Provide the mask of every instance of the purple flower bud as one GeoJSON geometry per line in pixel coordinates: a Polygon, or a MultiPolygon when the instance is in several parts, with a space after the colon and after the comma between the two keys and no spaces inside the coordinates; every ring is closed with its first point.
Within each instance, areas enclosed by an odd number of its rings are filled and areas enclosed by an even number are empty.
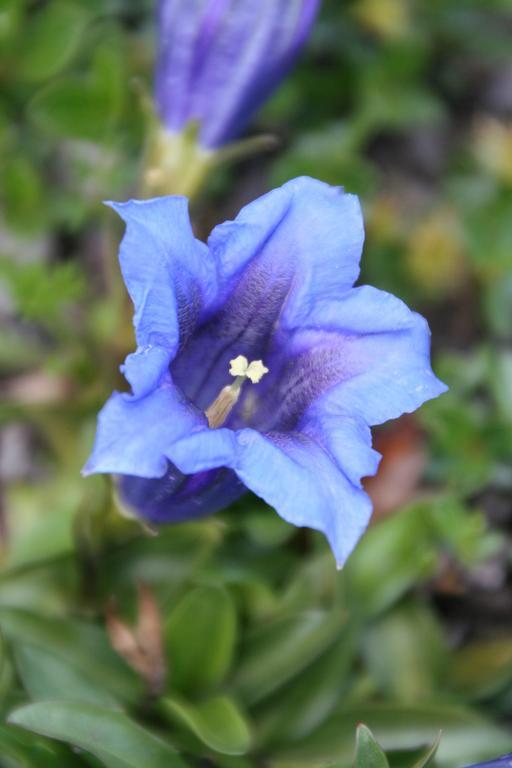
{"type": "Polygon", "coordinates": [[[199,141],[204,147],[215,148],[235,138],[240,134],[255,112],[269,96],[293,64],[310,30],[321,0],[183,0],[160,0],[158,18],[159,43],[156,70],[156,103],[161,118],[168,132],[179,132],[192,122],[200,123],[199,141]]]}

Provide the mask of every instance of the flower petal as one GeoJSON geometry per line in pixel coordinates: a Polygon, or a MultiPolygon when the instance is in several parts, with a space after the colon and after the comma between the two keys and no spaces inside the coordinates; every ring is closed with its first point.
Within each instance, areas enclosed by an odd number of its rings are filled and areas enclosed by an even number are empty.
{"type": "Polygon", "coordinates": [[[126,231],[120,247],[120,262],[124,280],[135,307],[134,323],[139,350],[127,359],[124,372],[137,396],[142,396],[158,385],[180,343],[186,341],[203,311],[216,292],[215,266],[204,244],[194,238],[188,214],[187,198],[170,196],[143,201],[132,200],[125,203],[109,203],[126,222],[126,231]]]}
{"type": "Polygon", "coordinates": [[[254,281],[265,278],[265,273],[272,266],[275,274],[277,265],[281,274],[288,277],[291,282],[286,300],[285,315],[280,319],[288,326],[305,319],[318,302],[333,299],[352,287],[359,274],[359,266],[364,238],[363,221],[358,197],[310,177],[299,177],[264,195],[244,207],[234,221],[228,221],[216,227],[211,233],[208,244],[219,265],[221,287],[228,291],[233,280],[240,277],[240,273],[253,262],[255,267],[254,281]]]}
{"type": "Polygon", "coordinates": [[[115,392],[99,413],[97,434],[92,454],[84,469],[84,474],[105,473],[135,475],[148,478],[160,477],[166,472],[169,454],[175,442],[194,431],[206,427],[205,417],[197,411],[170,382],[166,382],[144,397],[137,398],[125,393],[115,392]]]}
{"type": "Polygon", "coordinates": [[[235,433],[227,429],[209,430],[205,417],[185,400],[178,389],[169,380],[145,397],[137,398],[126,394],[114,393],[99,414],[97,434],[93,452],[83,471],[84,475],[103,472],[118,475],[118,487],[122,502],[145,520],[161,523],[197,518],[214,512],[237,499],[246,489],[228,466],[234,465],[237,447],[235,433]]]}
{"type": "Polygon", "coordinates": [[[360,486],[360,475],[375,474],[379,454],[371,450],[368,442],[369,432],[347,419],[345,423],[323,424],[312,421],[303,425],[301,432],[262,434],[252,430],[243,430],[238,433],[239,449],[236,472],[245,485],[272,506],[283,519],[297,526],[306,526],[323,532],[329,541],[339,568],[343,565],[367,526],[371,513],[371,502],[360,486]],[[348,460],[345,471],[339,463],[348,460]],[[330,451],[336,445],[336,454],[330,451]]]}
{"type": "MultiPolygon", "coordinates": [[[[310,315],[308,328],[298,330],[293,342],[296,347],[311,348],[318,356],[320,343],[319,339],[324,335],[318,328],[328,328],[331,336],[339,335],[339,360],[332,351],[330,366],[339,365],[338,379],[324,395],[331,408],[336,407],[340,413],[349,413],[364,420],[368,425],[375,425],[415,410],[424,402],[445,392],[447,388],[432,372],[430,361],[430,331],[424,318],[409,309],[402,301],[387,293],[368,286],[364,286],[347,292],[338,301],[320,303],[310,315]]],[[[332,341],[331,348],[336,348],[332,341]]]]}

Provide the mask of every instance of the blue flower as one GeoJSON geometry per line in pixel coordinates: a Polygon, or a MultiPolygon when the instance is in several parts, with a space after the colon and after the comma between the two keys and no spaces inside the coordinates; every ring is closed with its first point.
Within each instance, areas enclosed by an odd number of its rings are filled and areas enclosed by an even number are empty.
{"type": "Polygon", "coordinates": [[[169,132],[179,132],[192,122],[200,123],[200,143],[207,148],[215,148],[238,136],[256,111],[281,81],[296,59],[313,23],[320,0],[182,0],[160,0],[158,18],[159,41],[156,68],[156,102],[161,119],[169,132]]]}
{"type": "Polygon", "coordinates": [[[344,562],[368,524],[372,506],[361,486],[361,477],[376,473],[380,456],[371,448],[370,427],[414,410],[446,389],[432,373],[429,358],[430,336],[426,321],[393,296],[368,286],[355,288],[364,234],[358,198],[311,178],[297,178],[243,208],[236,219],[215,227],[206,245],[194,238],[184,197],[168,197],[111,204],[128,225],[120,250],[121,269],[136,310],[134,320],[138,347],[122,368],[134,394],[114,393],[100,413],[95,449],[84,471],[118,474],[121,497],[139,516],[154,523],[179,521],[209,514],[237,499],[249,487],[292,524],[318,529],[327,536],[339,566],[344,562]]]}
{"type": "Polygon", "coordinates": [[[468,766],[466,768],[512,768],[512,753],[498,758],[493,759],[493,760],[468,766]]]}

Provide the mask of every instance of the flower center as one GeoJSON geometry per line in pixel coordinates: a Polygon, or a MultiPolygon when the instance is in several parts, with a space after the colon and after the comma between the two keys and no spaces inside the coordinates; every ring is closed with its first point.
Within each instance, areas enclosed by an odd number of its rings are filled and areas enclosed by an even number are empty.
{"type": "Polygon", "coordinates": [[[224,387],[205,412],[209,427],[214,428],[220,427],[226,420],[239,398],[242,386],[248,378],[253,384],[257,384],[268,371],[261,360],[256,360],[249,363],[245,356],[240,355],[230,361],[230,365],[229,374],[236,378],[232,384],[224,387]]]}

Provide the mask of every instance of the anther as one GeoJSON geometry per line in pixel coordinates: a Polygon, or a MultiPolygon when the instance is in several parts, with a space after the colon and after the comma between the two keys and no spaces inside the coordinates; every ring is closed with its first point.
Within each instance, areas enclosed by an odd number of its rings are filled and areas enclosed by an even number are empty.
{"type": "Polygon", "coordinates": [[[235,377],[235,381],[230,385],[226,386],[222,389],[217,397],[206,410],[205,413],[210,428],[216,428],[221,426],[226,420],[239,398],[243,383],[248,379],[254,384],[258,383],[268,371],[261,360],[256,360],[249,363],[245,356],[240,355],[230,361],[230,366],[229,373],[235,377]]]}

